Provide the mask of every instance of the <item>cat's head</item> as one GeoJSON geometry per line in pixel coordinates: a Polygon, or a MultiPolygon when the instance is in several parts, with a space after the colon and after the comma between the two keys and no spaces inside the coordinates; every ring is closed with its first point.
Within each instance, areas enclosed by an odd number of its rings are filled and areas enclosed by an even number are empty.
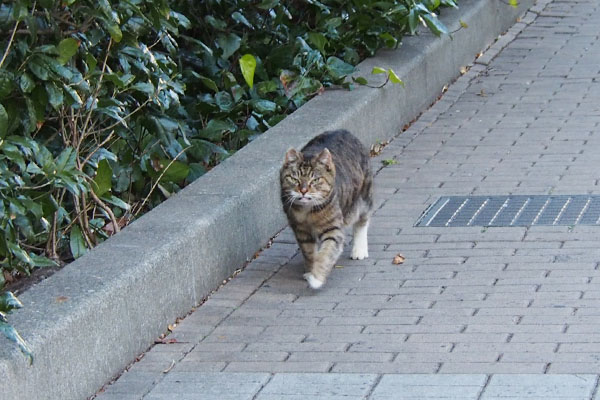
{"type": "Polygon", "coordinates": [[[293,149],[288,150],[285,155],[283,166],[280,173],[280,179],[283,198],[287,205],[308,206],[316,206],[326,201],[334,188],[335,176],[335,168],[331,153],[325,148],[318,154],[310,158],[306,157],[304,154],[293,149]]]}

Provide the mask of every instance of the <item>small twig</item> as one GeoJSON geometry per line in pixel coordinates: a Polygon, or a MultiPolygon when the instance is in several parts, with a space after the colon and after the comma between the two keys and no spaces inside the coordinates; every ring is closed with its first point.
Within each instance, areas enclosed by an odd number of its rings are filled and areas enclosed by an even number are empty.
{"type": "Polygon", "coordinates": [[[82,167],[86,165],[87,163],[95,153],[103,147],[106,143],[112,139],[114,132],[112,132],[99,144],[98,144],[96,148],[88,154],[81,164],[82,167]]]}
{"type": "Polygon", "coordinates": [[[91,190],[90,193],[91,196],[94,201],[108,214],[111,221],[114,227],[114,232],[116,233],[120,231],[120,228],[116,218],[111,208],[105,203],[91,190]]]}
{"type": "Polygon", "coordinates": [[[21,21],[17,21],[13,29],[6,48],[2,58],[0,61],[0,68],[1,68],[4,62],[7,57],[11,47],[14,40],[15,35],[17,31],[18,26],[20,22],[21,21]]]}
{"type": "Polygon", "coordinates": [[[140,205],[137,211],[133,214],[134,216],[138,214],[143,208],[151,195],[162,178],[166,172],[170,167],[177,159],[180,155],[182,155],[185,151],[191,147],[192,146],[188,146],[180,151],[170,162],[163,170],[156,181],[151,188],[148,194],[140,205]]]}

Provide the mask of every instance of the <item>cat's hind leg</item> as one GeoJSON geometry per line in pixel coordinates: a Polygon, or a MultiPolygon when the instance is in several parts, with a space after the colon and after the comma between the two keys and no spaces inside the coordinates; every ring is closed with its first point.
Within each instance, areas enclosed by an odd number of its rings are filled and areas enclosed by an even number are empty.
{"type": "Polygon", "coordinates": [[[369,223],[369,214],[363,214],[359,219],[353,226],[353,246],[351,252],[351,259],[360,260],[368,258],[368,240],[367,235],[369,223]]]}

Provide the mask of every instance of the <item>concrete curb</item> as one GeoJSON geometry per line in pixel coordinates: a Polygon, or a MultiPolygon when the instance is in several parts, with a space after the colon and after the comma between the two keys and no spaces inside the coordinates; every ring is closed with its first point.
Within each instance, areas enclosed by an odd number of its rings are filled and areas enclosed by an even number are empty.
{"type": "Polygon", "coordinates": [[[460,68],[468,64],[501,33],[507,30],[534,0],[521,1],[518,11],[497,0],[461,0],[461,10],[445,10],[441,18],[451,31],[460,29],[459,19],[467,23],[470,28],[458,30],[453,36],[439,39],[428,33],[405,39],[400,51],[383,51],[376,57],[360,64],[360,75],[368,77],[373,66],[393,68],[406,83],[405,89],[389,86],[379,90],[360,87],[353,91],[332,91],[316,98],[177,195],[138,220],[125,230],[20,296],[25,308],[11,316],[11,321],[32,347],[36,358],[30,367],[25,358],[4,339],[0,339],[0,392],[5,399],[81,399],[91,395],[151,345],[156,337],[165,332],[167,324],[184,315],[246,261],[286,224],[279,201],[278,172],[283,154],[290,146],[300,147],[316,134],[328,129],[347,128],[367,143],[390,138],[436,100],[444,86],[460,75],[460,68]]]}

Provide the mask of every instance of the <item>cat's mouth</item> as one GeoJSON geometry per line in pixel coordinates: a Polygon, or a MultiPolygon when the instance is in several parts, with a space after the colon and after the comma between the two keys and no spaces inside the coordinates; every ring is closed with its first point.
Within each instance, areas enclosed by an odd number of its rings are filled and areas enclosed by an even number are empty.
{"type": "Polygon", "coordinates": [[[298,204],[302,205],[306,205],[310,204],[314,202],[314,199],[311,197],[298,197],[295,202],[298,204]]]}

